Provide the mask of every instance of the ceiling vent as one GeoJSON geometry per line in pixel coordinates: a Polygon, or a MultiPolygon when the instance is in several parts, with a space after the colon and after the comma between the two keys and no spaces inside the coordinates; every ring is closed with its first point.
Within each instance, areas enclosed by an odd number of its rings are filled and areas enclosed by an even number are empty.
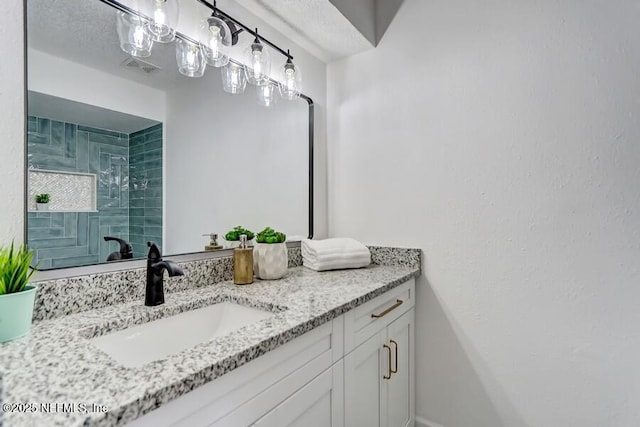
{"type": "Polygon", "coordinates": [[[155,65],[137,58],[130,57],[121,62],[121,66],[129,68],[139,69],[143,71],[147,74],[160,70],[161,68],[155,65]]]}

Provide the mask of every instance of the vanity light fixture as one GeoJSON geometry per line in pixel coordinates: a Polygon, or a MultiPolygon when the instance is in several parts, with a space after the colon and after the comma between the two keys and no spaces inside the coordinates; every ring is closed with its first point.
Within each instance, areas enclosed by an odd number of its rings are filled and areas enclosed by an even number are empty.
{"type": "Polygon", "coordinates": [[[243,66],[231,60],[225,67],[222,67],[222,82],[224,91],[231,94],[239,94],[244,93],[247,83],[244,72],[243,66]]]}
{"type": "Polygon", "coordinates": [[[206,59],[207,64],[216,67],[222,67],[228,64],[229,60],[229,49],[231,45],[232,36],[230,28],[225,21],[216,16],[215,11],[212,16],[203,21],[200,27],[199,42],[202,50],[206,59]]]}
{"type": "Polygon", "coordinates": [[[168,43],[174,40],[179,17],[179,7],[178,0],[145,0],[144,8],[141,12],[148,17],[147,28],[154,41],[164,43],[168,43]]]}
{"type": "Polygon", "coordinates": [[[179,72],[185,76],[197,78],[198,77],[203,77],[206,65],[205,57],[199,44],[183,39],[178,39],[176,46],[176,58],[178,65],[179,72]]]}
{"type": "Polygon", "coordinates": [[[151,36],[146,29],[146,21],[139,16],[119,11],[117,14],[117,31],[121,49],[125,52],[134,57],[145,58],[150,56],[153,43],[151,36]]]}
{"type": "Polygon", "coordinates": [[[245,49],[244,58],[244,64],[245,72],[248,83],[255,85],[260,85],[269,79],[271,64],[269,53],[260,42],[258,34],[258,30],[256,27],[254,42],[245,49]]]}
{"type": "Polygon", "coordinates": [[[258,103],[263,106],[268,107],[272,106],[277,101],[276,92],[276,84],[269,80],[266,81],[266,82],[256,87],[257,99],[258,103]]]}
{"type": "Polygon", "coordinates": [[[301,94],[302,79],[300,67],[293,64],[291,55],[287,55],[287,61],[281,69],[281,74],[279,80],[279,89],[282,97],[288,100],[294,100],[301,94]]]}
{"type": "Polygon", "coordinates": [[[299,66],[294,65],[291,54],[258,34],[258,29],[253,30],[236,19],[217,8],[216,1],[210,3],[206,0],[194,0],[212,10],[212,15],[201,22],[197,40],[176,32],[179,15],[179,0],[139,0],[143,6],[135,10],[123,5],[118,0],[100,0],[117,8],[118,12],[117,27],[121,50],[135,57],[141,58],[150,57],[154,42],[169,43],[177,38],[176,57],[180,74],[192,77],[202,77],[208,64],[214,67],[222,67],[222,75],[223,87],[226,92],[236,94],[244,92],[247,82],[257,85],[258,102],[262,105],[269,106],[273,104],[275,83],[270,77],[271,63],[267,46],[280,53],[287,58],[279,76],[279,91],[282,97],[288,100],[294,100],[300,96],[302,88],[302,76],[299,66]],[[255,40],[245,49],[244,65],[230,59],[230,48],[238,42],[238,34],[244,31],[252,35],[255,40]]]}

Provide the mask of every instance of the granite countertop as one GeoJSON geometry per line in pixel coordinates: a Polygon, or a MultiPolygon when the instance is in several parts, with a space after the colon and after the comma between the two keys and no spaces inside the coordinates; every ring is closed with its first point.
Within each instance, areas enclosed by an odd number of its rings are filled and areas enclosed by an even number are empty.
{"type": "Polygon", "coordinates": [[[0,371],[4,371],[2,404],[9,405],[0,415],[0,425],[13,426],[74,426],[78,425],[105,426],[122,425],[236,368],[418,275],[419,267],[372,265],[363,269],[317,273],[299,266],[290,269],[286,277],[276,281],[257,281],[247,286],[235,286],[229,281],[166,295],[165,304],[157,307],[145,307],[142,300],[92,310],[34,323],[31,334],[27,337],[0,345],[0,371]],[[89,338],[222,301],[230,301],[275,312],[273,316],[161,360],[134,369],[120,365],[89,342],[89,338]]]}

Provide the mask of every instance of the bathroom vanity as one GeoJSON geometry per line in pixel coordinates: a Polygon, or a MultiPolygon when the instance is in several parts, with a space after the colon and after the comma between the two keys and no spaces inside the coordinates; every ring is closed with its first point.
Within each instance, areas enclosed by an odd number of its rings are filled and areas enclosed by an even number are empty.
{"type": "MultiPolygon", "coordinates": [[[[0,346],[0,364],[5,372],[3,402],[35,405],[4,413],[5,425],[144,425],[287,426],[402,426],[413,425],[414,279],[420,272],[420,251],[371,247],[375,264],[365,269],[317,273],[295,265],[281,281],[258,281],[248,286],[234,286],[228,279],[228,260],[201,261],[196,266],[184,262],[185,277],[168,279],[165,305],[145,308],[141,292],[129,292],[120,281],[95,275],[41,284],[46,300],[37,302],[36,316],[47,317],[47,313],[55,313],[55,317],[35,322],[30,336],[0,346]],[[95,342],[115,332],[129,330],[132,344],[139,338],[135,328],[221,304],[242,306],[268,313],[259,320],[226,330],[185,349],[148,362],[122,361],[95,342]],[[131,296],[132,300],[104,306],[113,289],[131,296]],[[82,299],[88,289],[94,290],[91,299],[70,308],[70,301],[82,299]],[[68,404],[57,411],[46,411],[48,403],[68,404]],[[62,305],[52,301],[57,290],[62,305]],[[210,281],[193,285],[193,281],[210,281]],[[202,264],[216,261],[219,265],[202,264]]],[[[118,273],[131,282],[129,291],[143,287],[136,270],[118,273]]],[[[175,339],[167,330],[166,344],[175,339]]],[[[151,345],[142,351],[157,351],[151,345]]]]}
{"type": "MultiPolygon", "coordinates": [[[[229,95],[218,85],[221,73],[211,67],[201,79],[186,79],[175,66],[175,46],[156,44],[153,55],[140,62],[121,50],[117,29],[131,1],[25,0],[27,84],[25,191],[26,225],[25,240],[43,272],[38,287],[30,336],[0,345],[0,426],[216,425],[221,426],[405,426],[413,424],[414,280],[420,272],[420,250],[370,247],[373,264],[365,269],[319,273],[303,269],[298,239],[314,236],[314,103],[304,93],[268,108],[253,101],[257,92],[229,95]],[[231,252],[197,254],[205,244],[202,232],[224,232],[239,223],[257,231],[268,224],[289,234],[289,274],[277,281],[259,281],[244,287],[233,285],[231,252]],[[141,261],[92,265],[112,259],[119,240],[121,258],[144,258],[148,241],[155,241],[179,266],[164,283],[164,304],[158,295],[145,301],[146,272],[141,261]],[[54,194],[50,212],[32,212],[35,192],[54,194]],[[78,21],[94,23],[73,31],[78,21]]],[[[209,18],[211,11],[196,0],[181,3],[182,16],[209,18]]],[[[314,56],[298,50],[295,56],[316,64],[314,56]]],[[[238,36],[241,44],[253,41],[246,31],[238,36]]]]}

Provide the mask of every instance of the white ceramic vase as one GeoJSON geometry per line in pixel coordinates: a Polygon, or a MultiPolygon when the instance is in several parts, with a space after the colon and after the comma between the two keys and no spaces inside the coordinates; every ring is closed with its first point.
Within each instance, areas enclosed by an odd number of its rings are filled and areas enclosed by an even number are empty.
{"type": "Polygon", "coordinates": [[[49,204],[47,203],[36,203],[36,207],[37,211],[48,211],[49,209],[49,204]]]}
{"type": "Polygon", "coordinates": [[[259,278],[265,280],[273,280],[282,278],[286,275],[288,267],[288,252],[286,243],[266,244],[268,243],[256,243],[254,247],[254,274],[259,278]]]}

